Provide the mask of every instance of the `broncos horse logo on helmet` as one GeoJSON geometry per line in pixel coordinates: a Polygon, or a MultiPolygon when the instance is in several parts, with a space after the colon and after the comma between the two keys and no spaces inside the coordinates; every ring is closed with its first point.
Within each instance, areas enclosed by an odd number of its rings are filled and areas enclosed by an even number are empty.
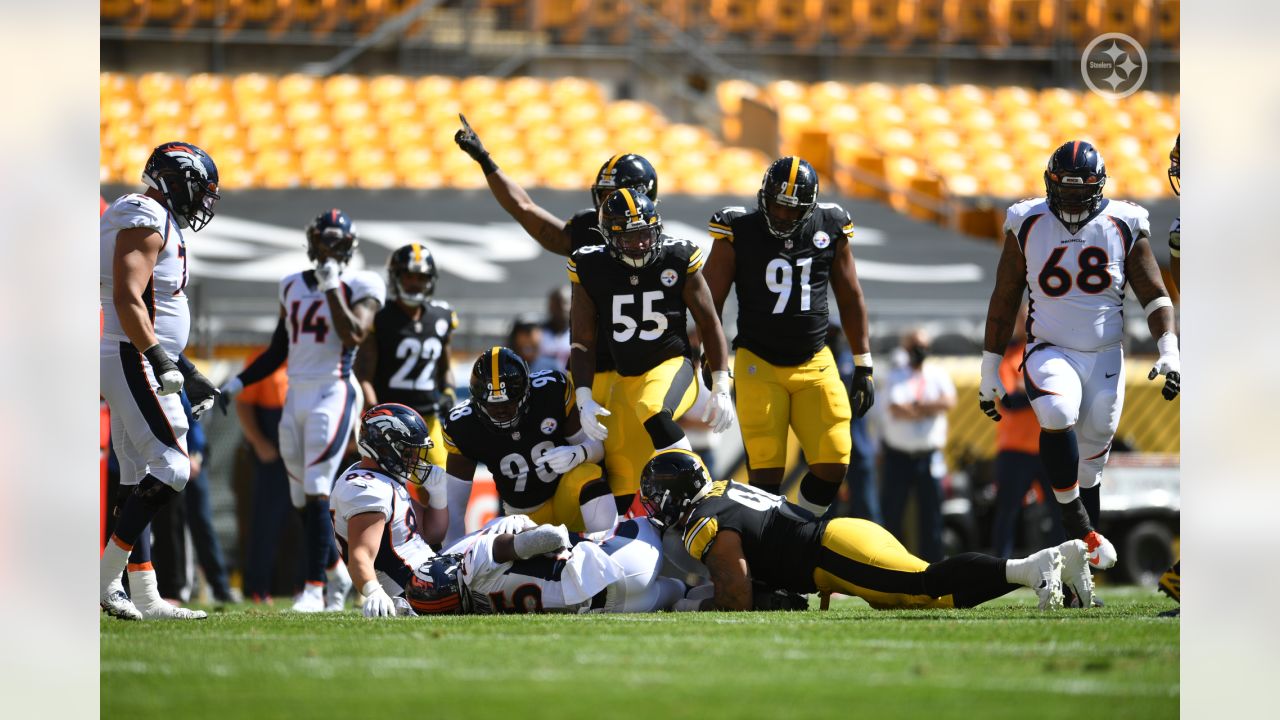
{"type": "Polygon", "coordinates": [[[670,449],[659,452],[647,463],[642,472],[640,483],[641,504],[652,518],[668,527],[676,525],[679,521],[712,484],[712,478],[698,456],[689,451],[681,449],[670,449]]]}
{"type": "Polygon", "coordinates": [[[388,276],[392,297],[411,306],[420,306],[432,297],[439,273],[432,254],[425,246],[419,243],[414,243],[397,248],[388,258],[388,276]]]}
{"type": "Polygon", "coordinates": [[[149,157],[142,173],[143,182],[163,195],[169,208],[181,228],[190,228],[197,233],[214,217],[214,207],[220,196],[218,192],[219,175],[216,165],[208,154],[193,144],[182,142],[169,142],[156,147],[149,157]]]}
{"type": "Polygon", "coordinates": [[[614,156],[601,167],[591,188],[594,207],[598,211],[605,200],[613,191],[623,188],[630,188],[638,190],[656,202],[658,198],[658,181],[655,169],[647,159],[640,155],[631,152],[614,156]]]}
{"type": "Polygon", "coordinates": [[[420,415],[409,407],[395,403],[383,403],[370,408],[361,418],[357,444],[360,455],[375,462],[385,473],[401,483],[419,485],[423,483],[432,467],[427,454],[434,446],[429,429],[420,415]]]}
{"type": "Polygon", "coordinates": [[[789,238],[812,214],[816,206],[819,189],[818,175],[810,163],[794,155],[774,160],[764,175],[758,195],[758,209],[764,216],[768,229],[774,236],[782,239],[789,238]]]}
{"type": "Polygon", "coordinates": [[[662,223],[653,201],[643,193],[630,188],[624,188],[611,193],[599,208],[598,217],[598,229],[605,239],[609,253],[615,259],[633,268],[643,268],[659,259],[662,223]]]}
{"type": "Polygon", "coordinates": [[[343,265],[350,261],[359,242],[353,222],[342,210],[334,208],[318,215],[306,229],[308,258],[313,262],[320,262],[330,257],[343,265]]]}
{"type": "Polygon", "coordinates": [[[405,598],[417,614],[462,614],[471,610],[470,595],[465,589],[460,578],[461,572],[462,554],[450,554],[438,556],[416,569],[404,594],[405,598]]]}
{"type": "Polygon", "coordinates": [[[1051,156],[1044,174],[1047,203],[1052,213],[1067,226],[1070,231],[1074,232],[1097,211],[1101,204],[1107,177],[1104,161],[1096,148],[1088,142],[1076,140],[1064,143],[1051,156]]]}
{"type": "Polygon", "coordinates": [[[481,419],[494,428],[507,429],[516,426],[522,418],[526,409],[530,392],[529,370],[525,361],[508,347],[493,347],[481,355],[474,364],[469,385],[473,401],[478,408],[481,419]]]}

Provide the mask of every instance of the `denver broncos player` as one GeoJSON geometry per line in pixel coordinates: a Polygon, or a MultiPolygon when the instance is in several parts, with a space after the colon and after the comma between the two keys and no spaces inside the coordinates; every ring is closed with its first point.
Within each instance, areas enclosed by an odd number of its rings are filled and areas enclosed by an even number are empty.
{"type": "Polygon", "coordinates": [[[672,607],[685,594],[682,581],[659,576],[663,558],[660,532],[646,517],[624,521],[612,530],[579,539],[570,537],[563,526],[538,525],[522,514],[498,518],[477,532],[462,538],[432,562],[429,571],[422,573],[405,595],[415,612],[426,613],[654,612],[672,607]]]}
{"type": "MultiPolygon", "coordinates": [[[[571,365],[583,430],[591,437],[601,441],[620,427],[606,428],[596,417],[612,415],[592,397],[595,348],[607,345],[617,364],[619,376],[605,405],[637,420],[646,432],[645,457],[651,456],[654,449],[691,448],[676,420],[692,406],[697,394],[686,327],[686,312],[691,312],[700,329],[712,373],[711,396],[702,420],[711,424],[713,432],[723,432],[734,421],[726,343],[707,285],[700,272],[705,256],[694,243],[663,236],[661,220],[650,197],[627,187],[610,194],[599,208],[599,227],[606,244],[577,248],[566,264],[573,287],[571,314],[571,365]],[[605,336],[599,337],[603,317],[605,336]]],[[[638,487],[639,474],[615,475],[611,470],[608,479],[619,508],[628,506],[638,487]]]]}
{"type": "Polygon", "coordinates": [[[353,579],[364,599],[363,612],[367,618],[396,615],[392,599],[411,585],[411,578],[436,555],[429,546],[442,542],[448,522],[447,508],[434,500],[447,498],[444,469],[431,463],[428,456],[433,445],[427,425],[415,411],[401,404],[387,403],[374,406],[361,417],[357,445],[362,459],[337,475],[330,503],[336,537],[353,579]],[[427,510],[410,499],[409,488],[427,504],[427,510]]]}
{"type": "Polygon", "coordinates": [[[121,504],[115,528],[100,560],[100,603],[105,613],[123,619],[204,618],[204,613],[174,607],[160,598],[150,557],[148,526],[152,518],[184,488],[191,472],[186,447],[187,419],[178,395],[185,385],[197,415],[211,404],[217,391],[181,354],[189,338],[190,314],[185,290],[188,274],[184,229],[199,231],[212,219],[218,195],[218,171],[212,159],[200,148],[184,142],[168,142],[153,149],[141,176],[148,190],[119,197],[100,216],[100,298],[103,324],[100,345],[100,392],[110,408],[111,439],[120,463],[121,482],[130,494],[121,504]],[[124,593],[121,575],[129,567],[132,600],[124,593]]]}
{"type": "Polygon", "coordinates": [[[280,317],[270,345],[250,366],[223,386],[221,400],[229,399],[242,388],[266,378],[287,360],[288,391],[280,424],[280,449],[290,480],[292,504],[301,511],[306,535],[306,586],[292,608],[298,612],[340,611],[352,583],[334,542],[328,495],[362,404],[362,389],[350,374],[358,347],[367,336],[375,314],[385,302],[385,283],[376,272],[346,270],[359,242],[352,221],[340,209],[332,209],[317,216],[306,230],[308,257],[315,267],[283,277],[280,284],[280,317]],[[325,598],[326,567],[329,571],[329,593],[325,598]]]}
{"type": "MultiPolygon", "coordinates": [[[[527,233],[548,251],[563,257],[582,247],[601,244],[598,211],[607,196],[616,189],[627,188],[637,190],[656,202],[658,198],[658,178],[652,164],[642,156],[631,153],[615,154],[602,165],[591,187],[592,207],[581,210],[566,221],[559,219],[532,201],[527,192],[500,170],[464,117],[459,115],[463,127],[455,135],[455,143],[482,167],[491,192],[504,210],[520,223],[527,233]]],[[[652,446],[643,426],[639,425],[632,413],[619,411],[622,394],[613,394],[613,387],[619,377],[608,345],[601,344],[596,349],[595,370],[590,388],[594,400],[612,414],[612,431],[604,440],[606,473],[613,478],[636,477],[652,452],[652,446]]],[[[600,314],[596,337],[605,337],[611,332],[612,322],[607,315],[600,314]]],[[[619,496],[619,512],[626,512],[633,489],[619,496]]]]}
{"type": "MultiPolygon", "coordinates": [[[[1180,286],[1180,218],[1175,218],[1169,231],[1170,269],[1175,285],[1180,286]]],[[[1180,196],[1180,134],[1175,140],[1175,144],[1169,154],[1170,164],[1168,170],[1169,183],[1175,194],[1180,196]]]]}
{"type": "Polygon", "coordinates": [[[391,301],[375,315],[371,329],[356,355],[355,372],[361,383],[366,409],[387,401],[409,406],[421,415],[431,431],[433,445],[430,461],[443,467],[447,459],[441,436],[439,415],[453,406],[454,394],[449,369],[449,343],[458,325],[457,315],[447,303],[433,299],[438,272],[433,256],[424,245],[414,243],[397,248],[390,256],[388,262],[388,294],[391,301]]]}
{"type": "MultiPolygon", "coordinates": [[[[1135,204],[1103,198],[1107,174],[1101,154],[1087,141],[1069,141],[1053,152],[1044,175],[1046,198],[1022,200],[1009,208],[1005,224],[1005,240],[987,316],[979,395],[980,407],[995,421],[1001,418],[995,402],[1006,394],[998,370],[1025,292],[1029,292],[1024,370],[1028,395],[1041,427],[1040,456],[1062,512],[1066,535],[1083,539],[1088,544],[1090,564],[1102,570],[1116,562],[1115,547],[1097,531],[1102,474],[1121,413],[1124,393],[1123,306],[1126,286],[1131,285],[1145,312],[1152,337],[1156,337],[1159,356],[1148,377],[1165,376],[1163,396],[1170,401],[1179,393],[1180,363],[1172,307],[1148,241],[1150,234],[1147,210],[1135,204]]],[[[1093,599],[1081,596],[1087,608],[1093,599]]]]}
{"type": "Polygon", "coordinates": [[[819,516],[826,512],[844,480],[852,450],[850,423],[854,413],[861,418],[875,401],[866,309],[849,245],[854,231],[849,214],[838,205],[818,202],[819,177],[809,162],[793,156],[776,159],[764,174],[754,213],[742,207],[726,207],[712,216],[709,226],[714,245],[705,272],[717,312],[721,313],[731,286],[737,286],[738,334],[734,341],[737,413],[746,450],[751,484],[777,494],[784,475],[789,428],[794,429],[810,467],[799,487],[799,504],[819,516]],[[854,354],[855,370],[849,391],[844,388],[834,358],[825,343],[828,324],[827,289],[829,281],[834,291],[844,331],[854,354]]]}
{"type": "MultiPolygon", "coordinates": [[[[474,364],[470,380],[471,397],[451,410],[442,434],[448,453],[447,467],[450,477],[471,483],[478,463],[484,463],[492,474],[506,515],[527,514],[536,523],[564,524],[574,532],[593,532],[611,529],[618,519],[616,510],[600,464],[604,446],[581,429],[571,380],[562,371],[546,370],[530,374],[525,361],[509,348],[495,347],[483,353],[474,364]]],[[[465,507],[456,507],[450,523],[463,528],[465,507]]]]}
{"type": "Polygon", "coordinates": [[[1018,560],[1006,560],[976,553],[962,553],[932,565],[910,554],[888,531],[868,520],[851,518],[817,519],[807,511],[759,488],[730,481],[713,481],[695,454],[676,449],[658,453],[646,466],[641,481],[642,502],[656,521],[680,536],[686,552],[709,568],[715,596],[703,600],[699,609],[754,610],[753,582],[769,588],[803,594],[837,592],[861,597],[876,609],[972,607],[1005,594],[1022,585],[1036,590],[1042,610],[1061,608],[1063,580],[1084,592],[1091,592],[1092,582],[1082,540],[1069,541],[1018,560]]]}

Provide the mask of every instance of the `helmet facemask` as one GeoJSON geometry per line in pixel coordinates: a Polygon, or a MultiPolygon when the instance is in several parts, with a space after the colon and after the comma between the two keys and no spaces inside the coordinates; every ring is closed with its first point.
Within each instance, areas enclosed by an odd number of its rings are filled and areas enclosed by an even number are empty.
{"type": "Polygon", "coordinates": [[[425,481],[433,466],[427,457],[434,444],[420,419],[416,421],[419,427],[410,427],[406,419],[386,410],[387,404],[370,410],[361,420],[361,429],[356,443],[360,456],[377,464],[382,471],[403,484],[420,485],[425,481]]]}
{"type": "Polygon", "coordinates": [[[420,270],[412,267],[396,272],[393,277],[393,283],[396,299],[411,307],[418,307],[422,305],[433,295],[435,280],[425,269],[425,264],[420,270]]]}
{"type": "Polygon", "coordinates": [[[1168,170],[1168,176],[1170,185],[1176,195],[1180,196],[1180,134],[1174,146],[1169,155],[1170,164],[1168,170]]]}
{"type": "Polygon", "coordinates": [[[508,429],[517,425],[522,419],[529,394],[529,385],[527,381],[522,383],[508,382],[499,377],[490,382],[486,382],[486,387],[477,401],[481,415],[493,426],[500,429],[508,429]],[[498,387],[493,387],[496,381],[498,387]]]}
{"type": "Polygon", "coordinates": [[[160,192],[179,227],[197,232],[207,225],[213,217],[216,204],[219,199],[217,170],[211,158],[199,148],[183,143],[168,143],[155,148],[144,169],[142,179],[147,186],[160,192]]]}
{"type": "Polygon", "coordinates": [[[1044,177],[1049,207],[1062,222],[1074,226],[1085,222],[1098,208],[1102,200],[1106,177],[1093,175],[1087,177],[1073,174],[1059,174],[1046,170],[1044,177]]]}
{"type": "Polygon", "coordinates": [[[341,228],[332,226],[321,229],[313,227],[308,229],[307,237],[308,241],[308,256],[313,262],[320,263],[328,259],[332,259],[343,265],[349,263],[353,256],[357,243],[357,239],[354,233],[346,233],[341,228]]]}
{"type": "Polygon", "coordinates": [[[805,202],[796,195],[789,195],[782,193],[771,195],[764,190],[760,190],[760,204],[767,226],[773,236],[784,239],[790,237],[808,218],[814,210],[816,203],[811,201],[805,202]]]}
{"type": "Polygon", "coordinates": [[[661,235],[661,224],[647,225],[637,223],[638,227],[620,232],[613,232],[609,234],[610,246],[613,251],[614,256],[622,262],[634,268],[642,268],[652,263],[656,258],[658,245],[661,235]]]}

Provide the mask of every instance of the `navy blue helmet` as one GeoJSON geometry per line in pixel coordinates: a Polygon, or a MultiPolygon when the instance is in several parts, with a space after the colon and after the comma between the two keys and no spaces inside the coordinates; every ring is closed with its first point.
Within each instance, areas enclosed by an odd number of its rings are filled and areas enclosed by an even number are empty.
{"type": "Polygon", "coordinates": [[[1107,176],[1102,156],[1090,142],[1076,140],[1064,143],[1052,154],[1044,174],[1047,202],[1051,212],[1067,225],[1074,226],[1082,223],[1095,213],[1101,204],[1107,176]]]}
{"type": "Polygon", "coordinates": [[[216,165],[208,154],[193,144],[182,142],[169,142],[156,147],[149,157],[142,173],[142,179],[145,184],[161,193],[180,227],[198,232],[213,218],[215,205],[220,196],[218,192],[219,177],[216,165]]]}
{"type": "Polygon", "coordinates": [[[334,208],[318,215],[306,229],[308,248],[308,258],[316,263],[331,258],[342,264],[349,263],[358,244],[358,239],[353,222],[342,210],[334,208]]]}

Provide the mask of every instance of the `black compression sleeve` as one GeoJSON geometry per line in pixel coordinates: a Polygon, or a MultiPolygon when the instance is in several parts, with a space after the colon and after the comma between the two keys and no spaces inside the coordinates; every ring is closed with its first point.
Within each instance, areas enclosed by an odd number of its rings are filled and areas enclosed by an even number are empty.
{"type": "Polygon", "coordinates": [[[288,350],[288,336],[283,316],[279,321],[269,346],[243,371],[238,376],[244,386],[249,386],[264,379],[270,375],[284,363],[287,358],[288,350]]]}

